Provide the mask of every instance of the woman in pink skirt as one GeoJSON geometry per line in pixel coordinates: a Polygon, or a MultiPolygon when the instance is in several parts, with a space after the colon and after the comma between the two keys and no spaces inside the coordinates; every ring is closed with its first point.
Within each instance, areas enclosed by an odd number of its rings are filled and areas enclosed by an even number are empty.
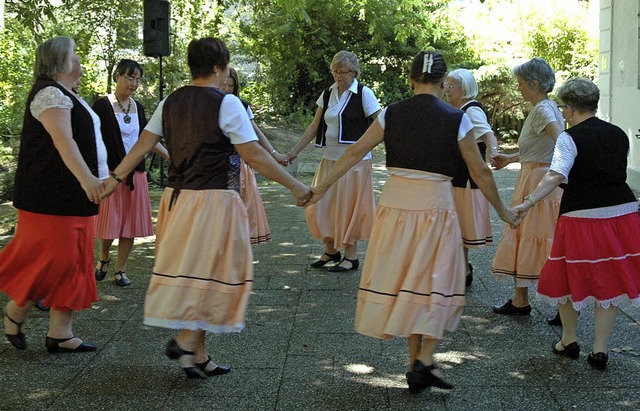
{"type": "MultiPolygon", "coordinates": [[[[100,204],[100,210],[96,222],[95,237],[100,240],[100,258],[95,270],[96,281],[102,281],[107,273],[106,267],[110,262],[109,250],[114,240],[118,238],[118,255],[115,267],[115,283],[119,286],[128,286],[131,282],[124,271],[136,237],[145,237],[153,235],[153,228],[151,218],[151,208],[144,161],[140,161],[135,170],[127,179],[126,184],[119,186],[115,193],[100,204]]],[[[143,106],[132,98],[142,81],[143,69],[136,61],[125,59],[119,62],[113,75],[116,86],[115,91],[95,102],[92,109],[100,116],[102,136],[107,148],[109,169],[113,170],[136,142],[147,121],[143,106]]],[[[158,143],[154,151],[168,160],[167,151],[158,143]]]]}
{"type": "MultiPolygon", "coordinates": [[[[467,268],[466,285],[471,285],[473,278],[473,267],[469,261],[469,249],[482,247],[493,241],[488,200],[484,196],[478,188],[477,184],[470,177],[468,169],[461,158],[452,181],[454,199],[460,222],[464,247],[465,260],[467,268]]],[[[469,117],[473,125],[473,132],[483,159],[487,160],[486,155],[488,148],[491,158],[498,154],[498,145],[497,140],[488,122],[487,116],[482,105],[474,99],[478,93],[478,85],[471,71],[464,69],[456,69],[449,73],[444,86],[448,102],[454,106],[464,111],[469,117]]]]}
{"type": "MultiPolygon", "coordinates": [[[[256,178],[252,168],[236,153],[232,157],[232,161],[240,161],[240,194],[247,208],[252,244],[258,244],[267,242],[271,240],[271,233],[267,217],[258,187],[256,178]]],[[[254,121],[254,116],[249,103],[241,99],[241,101],[246,110],[254,130],[259,139],[259,144],[272,155],[277,162],[284,166],[288,166],[288,160],[285,155],[278,153],[254,121]]],[[[238,74],[234,68],[229,67],[229,74],[222,88],[225,91],[239,97],[239,88],[240,84],[238,74]]]]}
{"type": "MultiPolygon", "coordinates": [[[[313,185],[322,180],[330,171],[337,160],[349,146],[357,141],[380,111],[380,106],[372,90],[356,80],[360,73],[358,57],[353,53],[342,50],[333,57],[330,67],[335,82],[321,94],[316,102],[318,106],[314,119],[306,130],[301,139],[287,155],[291,162],[314,138],[316,147],[324,147],[323,158],[314,177],[313,185]]],[[[375,206],[372,181],[373,171],[371,153],[363,153],[361,161],[333,186],[320,202],[306,209],[307,224],[313,237],[324,242],[324,252],[319,259],[310,265],[315,268],[323,267],[330,262],[337,262],[329,271],[340,272],[358,269],[359,265],[357,254],[357,242],[367,240],[370,234],[375,206]],[[340,249],[344,249],[344,256],[340,254],[340,249]]]]}
{"type": "Polygon", "coordinates": [[[329,173],[312,188],[313,196],[310,203],[316,203],[333,184],[375,146],[384,141],[390,175],[384,187],[377,209],[359,288],[355,322],[355,331],[375,338],[388,339],[397,336],[407,337],[409,356],[409,370],[406,376],[410,392],[419,392],[431,386],[450,389],[454,386],[444,380],[434,361],[434,353],[445,331],[453,331],[458,327],[465,301],[465,266],[461,233],[453,198],[451,180],[455,170],[455,158],[461,154],[473,178],[504,221],[514,223],[515,212],[506,208],[501,201],[491,172],[480,155],[470,120],[464,112],[440,101],[447,69],[443,56],[435,51],[421,51],[413,60],[410,75],[411,86],[415,95],[411,98],[391,105],[382,111],[373,124],[356,144],[350,146],[334,165],[329,173]]]}
{"type": "Polygon", "coordinates": [[[576,322],[579,311],[591,302],[595,302],[595,336],[592,349],[587,358],[588,363],[596,369],[605,370],[608,359],[608,340],[614,324],[618,305],[627,300],[640,307],[640,217],[637,212],[637,202],[633,193],[626,183],[627,156],[629,151],[628,137],[620,128],[595,117],[599,99],[599,89],[589,79],[575,78],[566,82],[558,91],[563,116],[570,127],[558,137],[550,168],[540,183],[516,209],[523,215],[536,208],[541,200],[560,186],[564,188],[551,254],[542,270],[538,287],[538,294],[558,307],[562,324],[562,339],[553,346],[554,353],[576,359],[581,351],[576,338],[576,322]]]}

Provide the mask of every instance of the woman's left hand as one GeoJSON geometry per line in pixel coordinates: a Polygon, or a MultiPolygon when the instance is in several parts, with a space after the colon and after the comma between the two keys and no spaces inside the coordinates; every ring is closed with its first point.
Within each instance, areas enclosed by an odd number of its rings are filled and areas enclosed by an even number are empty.
{"type": "Polygon", "coordinates": [[[277,162],[285,167],[289,165],[289,160],[287,156],[279,153],[276,150],[272,155],[277,162]]]}
{"type": "Polygon", "coordinates": [[[305,206],[308,206],[316,203],[323,197],[327,190],[316,186],[312,186],[311,189],[311,197],[305,206]]]}
{"type": "Polygon", "coordinates": [[[95,204],[99,204],[102,198],[101,196],[102,186],[99,179],[93,175],[81,183],[81,185],[86,194],[88,199],[95,204]]]}
{"type": "Polygon", "coordinates": [[[115,190],[119,182],[117,181],[113,178],[109,178],[102,182],[101,189],[100,198],[103,199],[108,196],[112,194],[115,190]]]}

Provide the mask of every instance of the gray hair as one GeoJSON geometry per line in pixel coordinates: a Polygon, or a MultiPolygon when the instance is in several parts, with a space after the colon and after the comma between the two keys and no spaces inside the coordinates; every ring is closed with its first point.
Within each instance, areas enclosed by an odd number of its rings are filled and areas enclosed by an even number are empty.
{"type": "Polygon", "coordinates": [[[471,71],[466,69],[457,69],[450,72],[447,76],[459,81],[463,95],[462,98],[469,99],[475,98],[478,94],[478,85],[471,71]]]}
{"type": "Polygon", "coordinates": [[[64,74],[69,73],[72,69],[72,63],[70,58],[71,54],[75,51],[76,45],[73,39],[63,36],[56,36],[40,44],[36,50],[36,59],[34,69],[34,76],[36,80],[41,79],[55,79],[60,74],[64,74]]]}
{"type": "Polygon", "coordinates": [[[581,77],[576,77],[570,79],[561,86],[560,87],[557,93],[557,97],[564,103],[580,112],[590,112],[595,113],[597,110],[600,94],[598,87],[589,79],[581,77]]]}
{"type": "Polygon", "coordinates": [[[525,81],[529,87],[536,88],[543,93],[549,93],[553,90],[555,83],[555,74],[553,70],[545,60],[538,57],[536,57],[531,60],[514,68],[513,71],[514,75],[518,78],[525,81]]]}
{"type": "Polygon", "coordinates": [[[331,72],[337,67],[340,66],[345,67],[356,72],[355,76],[356,78],[360,75],[360,71],[359,62],[357,56],[353,53],[348,51],[342,50],[335,54],[330,65],[331,72]]]}

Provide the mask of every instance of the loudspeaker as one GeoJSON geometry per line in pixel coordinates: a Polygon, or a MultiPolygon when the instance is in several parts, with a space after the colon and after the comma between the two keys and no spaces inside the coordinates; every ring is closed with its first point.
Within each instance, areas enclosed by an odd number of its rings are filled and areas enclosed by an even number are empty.
{"type": "Polygon", "coordinates": [[[169,19],[170,17],[170,6],[169,1],[161,0],[144,0],[144,17],[143,36],[144,54],[151,57],[168,56],[171,54],[169,37],[170,25],[169,19]]]}

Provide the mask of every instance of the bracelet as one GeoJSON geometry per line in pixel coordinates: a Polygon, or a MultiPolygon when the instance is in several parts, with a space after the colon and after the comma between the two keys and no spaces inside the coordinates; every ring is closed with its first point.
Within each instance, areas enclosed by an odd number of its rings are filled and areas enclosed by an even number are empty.
{"type": "Polygon", "coordinates": [[[274,148],[271,152],[272,155],[275,155],[277,152],[278,151],[274,148]]]}
{"type": "Polygon", "coordinates": [[[536,202],[532,197],[530,193],[529,195],[528,195],[523,199],[528,201],[533,205],[537,204],[536,203],[536,202]]]}
{"type": "Polygon", "coordinates": [[[499,151],[499,147],[495,146],[496,147],[491,147],[491,151],[499,152],[497,151],[499,151]]]}
{"type": "Polygon", "coordinates": [[[110,175],[113,179],[117,181],[118,184],[122,182],[122,179],[115,174],[116,173],[111,173],[110,175]]]}

